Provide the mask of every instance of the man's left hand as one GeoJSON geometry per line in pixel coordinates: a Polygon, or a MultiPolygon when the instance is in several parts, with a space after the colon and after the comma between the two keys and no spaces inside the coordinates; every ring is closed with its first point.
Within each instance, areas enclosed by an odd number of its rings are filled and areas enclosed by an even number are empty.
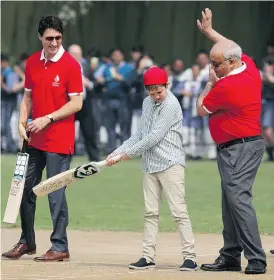
{"type": "Polygon", "coordinates": [[[30,122],[27,126],[27,130],[32,132],[36,133],[42,130],[50,123],[50,119],[46,117],[41,117],[39,118],[38,118],[30,122]]]}

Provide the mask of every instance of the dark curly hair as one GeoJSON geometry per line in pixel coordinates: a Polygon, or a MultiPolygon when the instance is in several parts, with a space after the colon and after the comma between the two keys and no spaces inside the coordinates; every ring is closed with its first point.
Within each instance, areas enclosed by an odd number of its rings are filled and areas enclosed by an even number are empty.
{"type": "Polygon", "coordinates": [[[38,32],[42,37],[46,29],[53,29],[57,31],[63,35],[64,29],[63,22],[58,18],[54,16],[44,16],[46,17],[42,17],[39,23],[38,32]]]}

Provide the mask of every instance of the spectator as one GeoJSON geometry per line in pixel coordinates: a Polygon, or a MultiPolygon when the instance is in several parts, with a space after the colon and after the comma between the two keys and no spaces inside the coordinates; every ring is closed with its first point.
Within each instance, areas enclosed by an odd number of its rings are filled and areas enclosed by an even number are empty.
{"type": "Polygon", "coordinates": [[[24,52],[20,55],[19,62],[16,64],[15,64],[13,68],[15,73],[19,76],[19,82],[14,85],[12,89],[13,92],[18,92],[18,102],[20,105],[23,95],[24,88],[25,76],[26,62],[29,56],[28,54],[24,52]]]}
{"type": "Polygon", "coordinates": [[[12,133],[16,142],[18,147],[20,146],[20,139],[17,130],[18,116],[17,111],[19,111],[19,108],[23,97],[24,91],[25,76],[26,62],[29,56],[27,53],[23,52],[20,56],[18,63],[16,63],[13,67],[14,72],[18,75],[19,79],[20,80],[16,83],[15,83],[12,89],[12,92],[17,93],[17,102],[16,111],[14,112],[14,116],[11,121],[12,131],[12,133]]]}
{"type": "Polygon", "coordinates": [[[132,133],[135,133],[140,123],[142,106],[143,101],[146,96],[146,92],[143,83],[143,76],[146,70],[150,67],[154,65],[154,61],[152,56],[146,54],[142,56],[141,56],[136,65],[134,76],[134,80],[132,84],[132,91],[131,89],[132,96],[133,116],[132,121],[133,125],[132,126],[132,133]]]}
{"type": "Polygon", "coordinates": [[[81,66],[83,83],[84,89],[83,103],[82,110],[76,113],[76,120],[79,120],[80,124],[80,128],[83,136],[86,149],[88,155],[89,161],[100,161],[100,152],[98,144],[98,140],[97,138],[98,132],[96,129],[96,122],[94,117],[94,113],[92,110],[93,106],[92,105],[92,91],[94,86],[93,82],[89,78],[91,69],[89,63],[83,59],[82,50],[80,46],[73,44],[68,49],[68,53],[74,57],[78,62],[81,66]]]}
{"type": "Polygon", "coordinates": [[[1,53],[1,148],[2,152],[15,153],[18,149],[16,145],[12,135],[12,131],[10,122],[14,111],[16,110],[17,104],[17,91],[13,90],[14,86],[19,82],[19,77],[12,68],[9,63],[9,57],[5,54],[1,53]]]}
{"type": "Polygon", "coordinates": [[[274,56],[272,59],[269,55],[264,64],[262,76],[263,84],[263,97],[262,104],[263,102],[262,113],[262,123],[264,138],[266,142],[266,150],[268,157],[268,161],[274,161],[273,148],[274,150],[274,131],[273,133],[274,127],[274,56]]]}
{"type": "Polygon", "coordinates": [[[138,62],[142,56],[144,52],[144,47],[142,46],[135,46],[131,48],[130,55],[131,59],[129,63],[135,68],[136,68],[138,62]]]}
{"type": "Polygon", "coordinates": [[[267,57],[274,59],[274,41],[269,41],[267,44],[267,57]]]}
{"type": "Polygon", "coordinates": [[[183,110],[184,114],[183,125],[184,139],[185,151],[189,158],[197,160],[202,158],[204,149],[202,145],[203,143],[203,118],[197,115],[196,105],[197,99],[202,90],[202,82],[198,80],[200,73],[200,69],[197,64],[192,66],[192,75],[191,80],[186,81],[184,84],[184,88],[182,92],[183,97],[183,110]]]}
{"type": "MultiPolygon", "coordinates": [[[[204,50],[201,50],[197,55],[196,59],[196,63],[197,63],[200,69],[200,73],[198,79],[200,81],[205,85],[208,80],[209,74],[209,61],[208,52],[204,50]]],[[[182,77],[182,80],[191,80],[192,76],[192,68],[188,68],[184,73],[182,77]]]]}
{"type": "Polygon", "coordinates": [[[160,65],[160,68],[163,69],[166,73],[168,77],[168,80],[169,86],[170,88],[170,84],[172,79],[172,73],[171,66],[167,63],[160,65]]]}
{"type": "Polygon", "coordinates": [[[124,55],[121,49],[113,49],[111,52],[111,64],[107,66],[102,74],[102,76],[97,78],[100,83],[105,85],[106,89],[105,95],[106,115],[107,124],[108,142],[108,152],[115,150],[116,146],[116,124],[119,124],[120,130],[120,141],[123,142],[130,137],[131,131],[131,122],[130,107],[132,101],[130,97],[130,90],[132,82],[133,76],[133,67],[129,64],[124,61],[124,55]]]}
{"type": "Polygon", "coordinates": [[[177,58],[173,61],[172,66],[172,74],[170,78],[170,89],[177,98],[180,104],[182,104],[182,101],[183,97],[182,92],[184,84],[183,78],[184,68],[184,63],[182,59],[177,58]]]}

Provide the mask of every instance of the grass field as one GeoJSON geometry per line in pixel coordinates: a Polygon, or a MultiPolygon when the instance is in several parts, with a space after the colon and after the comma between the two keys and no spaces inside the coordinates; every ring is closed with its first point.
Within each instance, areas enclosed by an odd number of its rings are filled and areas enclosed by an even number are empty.
{"type": "MultiPolygon", "coordinates": [[[[67,197],[69,208],[70,219],[69,229],[100,230],[131,231],[143,231],[143,207],[142,184],[142,175],[139,160],[135,159],[106,169],[101,173],[84,180],[76,182],[67,189],[67,197]]],[[[220,190],[220,182],[217,170],[216,162],[203,161],[201,162],[190,162],[187,163],[186,176],[186,199],[194,231],[202,233],[221,233],[222,227],[221,217],[220,190]]],[[[261,233],[270,234],[274,234],[274,223],[273,219],[274,207],[273,199],[274,195],[274,168],[273,164],[263,162],[258,173],[253,190],[254,197],[253,202],[256,208],[261,233]]],[[[3,217],[15,163],[15,156],[9,156],[3,155],[1,158],[1,217],[3,217]]],[[[35,224],[36,228],[52,228],[47,198],[39,198],[37,201],[36,220],[35,224]]],[[[161,207],[160,223],[160,231],[172,231],[176,230],[176,226],[171,219],[165,198],[161,207]]],[[[71,165],[74,167],[88,160],[84,157],[75,157],[71,165]]],[[[20,221],[18,218],[16,226],[20,226],[20,221]]],[[[7,227],[3,222],[2,226],[7,227]]]]}

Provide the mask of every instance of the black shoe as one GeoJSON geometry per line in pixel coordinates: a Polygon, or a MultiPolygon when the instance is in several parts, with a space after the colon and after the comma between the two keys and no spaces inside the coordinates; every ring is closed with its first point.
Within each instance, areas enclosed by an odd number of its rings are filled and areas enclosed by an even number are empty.
{"type": "Polygon", "coordinates": [[[186,259],[182,265],[181,264],[180,271],[196,271],[198,268],[197,263],[192,260],[188,259],[186,259]]]}
{"type": "Polygon", "coordinates": [[[151,262],[147,263],[146,259],[142,257],[139,261],[135,263],[131,263],[129,266],[130,269],[144,270],[145,269],[154,268],[156,264],[151,262]]]}
{"type": "Polygon", "coordinates": [[[220,256],[215,260],[216,261],[212,264],[202,264],[200,268],[203,270],[208,271],[241,271],[241,268],[240,261],[230,261],[220,256]]]}
{"type": "Polygon", "coordinates": [[[270,250],[270,253],[273,254],[274,254],[274,250],[270,250]]]}
{"type": "Polygon", "coordinates": [[[257,260],[253,260],[249,261],[247,266],[245,270],[245,274],[264,274],[266,271],[266,267],[265,263],[261,262],[263,261],[257,260]]]}

